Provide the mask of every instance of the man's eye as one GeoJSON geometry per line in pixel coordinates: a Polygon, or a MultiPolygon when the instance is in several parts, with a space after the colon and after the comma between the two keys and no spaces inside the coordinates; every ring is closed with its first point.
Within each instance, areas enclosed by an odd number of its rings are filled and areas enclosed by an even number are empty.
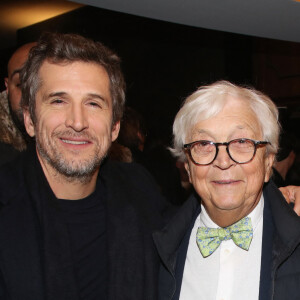
{"type": "Polygon", "coordinates": [[[237,143],[244,144],[248,142],[247,140],[243,139],[239,139],[238,138],[237,143]]]}
{"type": "Polygon", "coordinates": [[[94,102],[89,102],[89,105],[95,107],[102,107],[98,104],[100,103],[94,102]]]}
{"type": "Polygon", "coordinates": [[[56,99],[51,102],[53,104],[59,104],[63,103],[63,100],[59,99],[56,99]]]}
{"type": "Polygon", "coordinates": [[[201,141],[196,144],[198,148],[204,148],[202,149],[206,148],[210,148],[213,147],[213,146],[210,141],[201,141]]]}
{"type": "Polygon", "coordinates": [[[213,149],[214,145],[212,144],[210,143],[212,142],[206,141],[202,141],[197,143],[193,147],[195,151],[208,151],[212,149],[213,149]]]}
{"type": "Polygon", "coordinates": [[[206,146],[212,144],[210,142],[206,141],[203,141],[199,142],[199,145],[202,146],[206,146]]]}

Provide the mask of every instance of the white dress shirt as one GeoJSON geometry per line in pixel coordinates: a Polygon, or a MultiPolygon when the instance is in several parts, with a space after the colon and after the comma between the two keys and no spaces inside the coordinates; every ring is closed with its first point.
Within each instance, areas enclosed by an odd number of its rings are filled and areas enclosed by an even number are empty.
{"type": "Polygon", "coordinates": [[[201,206],[201,212],[197,218],[191,233],[184,270],[180,296],[180,300],[191,300],[195,299],[200,300],[254,300],[259,298],[259,289],[261,262],[262,234],[263,226],[263,212],[264,200],[262,195],[261,199],[253,211],[247,216],[251,218],[253,229],[253,238],[248,251],[242,249],[234,244],[232,240],[223,241],[214,253],[203,259],[196,242],[196,235],[198,227],[202,226],[206,227],[215,228],[219,227],[211,220],[203,206],[201,206]]]}

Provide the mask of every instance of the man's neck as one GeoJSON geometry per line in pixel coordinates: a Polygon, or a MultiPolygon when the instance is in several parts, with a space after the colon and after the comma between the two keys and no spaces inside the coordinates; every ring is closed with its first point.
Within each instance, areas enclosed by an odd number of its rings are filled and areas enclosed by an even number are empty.
{"type": "Polygon", "coordinates": [[[216,224],[221,227],[227,227],[237,222],[245,217],[251,213],[255,208],[259,202],[261,198],[261,193],[259,193],[259,194],[255,199],[251,205],[243,207],[233,210],[222,210],[214,208],[212,210],[209,206],[208,208],[203,202],[203,204],[211,220],[216,224]]]}
{"type": "Polygon", "coordinates": [[[90,177],[86,178],[78,178],[68,177],[62,174],[57,171],[48,163],[41,159],[38,154],[38,158],[42,167],[43,171],[50,186],[57,199],[73,200],[77,200],[82,199],[88,196],[93,193],[96,187],[96,183],[99,170],[93,173],[90,177]]]}

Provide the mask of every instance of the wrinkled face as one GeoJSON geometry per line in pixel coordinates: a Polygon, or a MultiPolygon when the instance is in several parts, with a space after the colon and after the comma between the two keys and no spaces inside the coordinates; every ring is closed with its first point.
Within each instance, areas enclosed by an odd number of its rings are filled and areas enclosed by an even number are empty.
{"type": "MultiPolygon", "coordinates": [[[[256,154],[252,161],[244,164],[238,164],[231,160],[226,151],[226,146],[220,146],[218,155],[214,161],[210,165],[204,166],[197,166],[189,158],[186,167],[189,174],[190,180],[196,191],[202,199],[202,202],[210,216],[217,214],[221,215],[229,212],[235,215],[236,221],[242,218],[250,213],[259,201],[262,191],[263,183],[269,179],[270,170],[274,159],[274,154],[266,155],[266,147],[258,147],[256,154]]],[[[227,142],[239,138],[247,138],[255,140],[263,140],[262,132],[258,120],[248,105],[244,102],[229,96],[222,111],[215,116],[207,120],[201,121],[196,124],[186,142],[188,143],[199,140],[209,140],[215,142],[227,142]]]]}
{"type": "Polygon", "coordinates": [[[112,141],[116,139],[119,131],[119,122],[112,126],[112,102],[108,75],[102,67],[94,63],[76,62],[60,65],[47,62],[42,64],[39,74],[42,83],[36,95],[36,121],[34,125],[28,111],[24,111],[25,126],[29,135],[36,137],[38,155],[42,164],[47,165],[64,176],[78,178],[91,176],[98,169],[102,160],[106,155],[112,141]]]}

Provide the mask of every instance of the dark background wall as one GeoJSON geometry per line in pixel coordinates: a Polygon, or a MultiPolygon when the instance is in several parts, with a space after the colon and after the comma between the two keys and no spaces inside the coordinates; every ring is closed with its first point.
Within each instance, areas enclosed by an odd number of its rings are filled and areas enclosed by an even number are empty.
{"type": "MultiPolygon", "coordinates": [[[[283,126],[298,136],[297,150],[300,154],[300,43],[295,43],[254,37],[192,27],[139,17],[88,6],[76,10],[22,29],[18,31],[18,45],[37,40],[43,31],[51,31],[69,33],[78,33],[102,42],[117,52],[122,59],[122,66],[127,84],[127,104],[137,110],[145,117],[148,129],[148,138],[158,138],[166,144],[170,144],[172,137],[172,124],[175,116],[184,98],[201,85],[206,84],[222,79],[229,80],[239,84],[251,85],[269,95],[277,104],[280,108],[280,113],[283,126]]],[[[5,75],[7,61],[14,49],[0,50],[0,75],[2,79],[5,75]]],[[[300,155],[298,154],[295,169],[297,180],[290,183],[300,184],[300,155]]],[[[5,87],[2,81],[1,90],[5,87]]]]}
{"type": "Polygon", "coordinates": [[[149,130],[149,134],[170,142],[172,122],[184,98],[195,90],[200,85],[222,79],[231,80],[238,83],[252,84],[252,48],[253,38],[246,36],[196,28],[114,12],[92,7],[85,7],[20,30],[18,34],[18,43],[21,44],[38,39],[42,31],[75,32],[100,41],[116,51],[122,59],[122,65],[127,84],[127,104],[138,110],[145,116],[149,130]]]}
{"type": "MultiPolygon", "coordinates": [[[[280,106],[285,107],[281,109],[284,125],[300,137],[300,44],[260,38],[192,27],[144,18],[88,6],[76,10],[22,29],[18,31],[18,45],[36,40],[43,31],[69,32],[78,33],[102,42],[117,52],[122,59],[122,65],[127,85],[127,104],[142,113],[146,119],[148,127],[148,136],[161,138],[168,144],[171,140],[171,129],[174,117],[184,98],[194,91],[198,86],[222,79],[230,80],[236,83],[252,85],[266,93],[280,106]]],[[[0,77],[5,77],[7,60],[14,49],[0,50],[0,77]]],[[[2,81],[1,89],[5,89],[2,81]]]]}

